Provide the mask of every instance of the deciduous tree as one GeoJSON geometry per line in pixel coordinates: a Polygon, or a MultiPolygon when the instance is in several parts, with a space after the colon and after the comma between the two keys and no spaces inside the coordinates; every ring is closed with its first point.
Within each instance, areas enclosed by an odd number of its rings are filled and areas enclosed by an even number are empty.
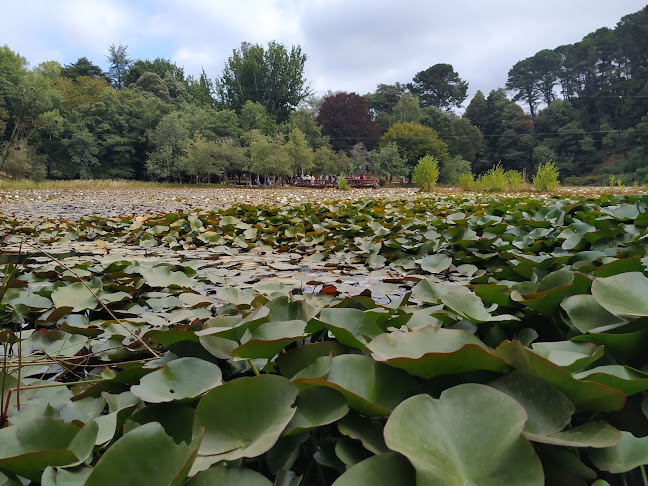
{"type": "Polygon", "coordinates": [[[376,145],[378,137],[378,130],[369,110],[367,102],[365,98],[355,93],[339,93],[335,95],[326,97],[320,108],[317,118],[317,123],[321,125],[323,134],[330,137],[330,142],[334,150],[344,150],[348,153],[355,144],[363,142],[369,151],[376,145]]]}

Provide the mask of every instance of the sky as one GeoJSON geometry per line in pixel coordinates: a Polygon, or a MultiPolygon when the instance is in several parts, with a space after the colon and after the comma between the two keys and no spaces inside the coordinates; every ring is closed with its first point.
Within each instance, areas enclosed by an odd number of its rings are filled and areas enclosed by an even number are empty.
{"type": "Polygon", "coordinates": [[[410,82],[416,73],[438,63],[449,63],[469,85],[469,97],[479,90],[486,93],[505,85],[508,71],[515,63],[539,51],[577,42],[585,35],[601,27],[614,27],[622,16],[641,10],[646,4],[645,0],[543,0],[537,2],[514,0],[145,0],[24,0],[5,2],[1,9],[3,18],[0,41],[27,58],[31,66],[51,59],[67,65],[84,56],[107,71],[108,45],[127,45],[131,59],[167,58],[185,69],[185,73],[199,76],[202,68],[212,80],[221,74],[228,57],[244,41],[264,45],[273,40],[289,46],[298,44],[307,55],[305,74],[312,90],[321,97],[329,91],[345,91],[363,94],[374,91],[379,83],[410,82]]]}

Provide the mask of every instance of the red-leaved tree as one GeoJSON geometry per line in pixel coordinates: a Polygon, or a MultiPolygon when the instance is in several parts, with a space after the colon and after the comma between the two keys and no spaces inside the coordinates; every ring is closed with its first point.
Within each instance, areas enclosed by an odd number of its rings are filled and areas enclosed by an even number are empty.
{"type": "Polygon", "coordinates": [[[322,128],[322,134],[330,137],[330,143],[335,150],[345,150],[348,154],[354,145],[362,142],[369,151],[376,145],[379,139],[379,133],[376,123],[373,121],[366,98],[355,93],[342,93],[326,97],[321,106],[316,121],[322,128]]]}

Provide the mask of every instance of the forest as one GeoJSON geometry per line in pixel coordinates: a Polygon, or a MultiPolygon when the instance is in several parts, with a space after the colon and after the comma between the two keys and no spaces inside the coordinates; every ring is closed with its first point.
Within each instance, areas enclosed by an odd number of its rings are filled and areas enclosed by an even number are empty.
{"type": "Polygon", "coordinates": [[[544,49],[512,66],[505,86],[486,94],[479,91],[467,103],[468,84],[450,64],[439,63],[419,72],[409,81],[379,84],[373,93],[330,92],[315,97],[303,72],[308,55],[298,46],[287,47],[274,41],[264,45],[245,43],[232,51],[219,78],[185,75],[184,69],[167,59],[130,59],[126,45],[109,45],[107,52],[110,68],[105,72],[85,56],[66,66],[52,60],[30,67],[29,61],[6,45],[0,47],[0,175],[16,179],[128,179],[185,182],[225,182],[243,177],[272,181],[295,174],[369,174],[387,179],[410,176],[419,159],[428,153],[440,161],[440,183],[455,184],[461,172],[483,173],[498,163],[505,169],[530,174],[538,164],[551,160],[558,166],[563,183],[574,185],[604,184],[612,173],[624,183],[648,183],[648,7],[622,18],[613,29],[601,28],[573,44],[544,49]]]}

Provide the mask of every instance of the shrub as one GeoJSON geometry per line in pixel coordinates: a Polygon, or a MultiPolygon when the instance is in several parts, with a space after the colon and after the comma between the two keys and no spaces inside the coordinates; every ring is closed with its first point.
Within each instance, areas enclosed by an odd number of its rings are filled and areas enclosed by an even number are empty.
{"type": "Polygon", "coordinates": [[[478,178],[475,182],[475,188],[480,191],[489,192],[502,192],[508,189],[509,182],[505,171],[499,162],[498,164],[492,167],[485,173],[478,177],[478,178]]]}
{"type": "Polygon", "coordinates": [[[522,174],[518,171],[514,170],[510,170],[506,172],[509,189],[516,192],[520,190],[522,182],[522,174]]]}
{"type": "Polygon", "coordinates": [[[459,174],[471,172],[471,163],[458,155],[456,156],[446,158],[439,161],[439,182],[442,183],[454,185],[458,184],[459,174]]]}
{"type": "Polygon", "coordinates": [[[342,190],[345,191],[349,190],[349,185],[347,180],[344,175],[340,175],[337,179],[337,186],[338,190],[342,190]]]}
{"type": "Polygon", "coordinates": [[[414,170],[413,178],[415,183],[424,191],[429,192],[435,186],[438,179],[439,173],[438,163],[436,159],[430,155],[426,155],[420,159],[414,170]]]}
{"type": "Polygon", "coordinates": [[[539,165],[536,173],[533,177],[533,183],[536,191],[550,191],[556,189],[560,184],[558,179],[559,175],[559,171],[555,164],[551,161],[539,165]]]}
{"type": "Polygon", "coordinates": [[[623,187],[624,185],[621,178],[619,176],[618,178],[613,175],[609,175],[608,182],[607,186],[614,187],[623,187]]]}
{"type": "Polygon", "coordinates": [[[458,180],[458,184],[460,188],[466,191],[472,190],[475,186],[475,182],[474,175],[469,172],[467,173],[463,173],[459,175],[458,180]]]}

